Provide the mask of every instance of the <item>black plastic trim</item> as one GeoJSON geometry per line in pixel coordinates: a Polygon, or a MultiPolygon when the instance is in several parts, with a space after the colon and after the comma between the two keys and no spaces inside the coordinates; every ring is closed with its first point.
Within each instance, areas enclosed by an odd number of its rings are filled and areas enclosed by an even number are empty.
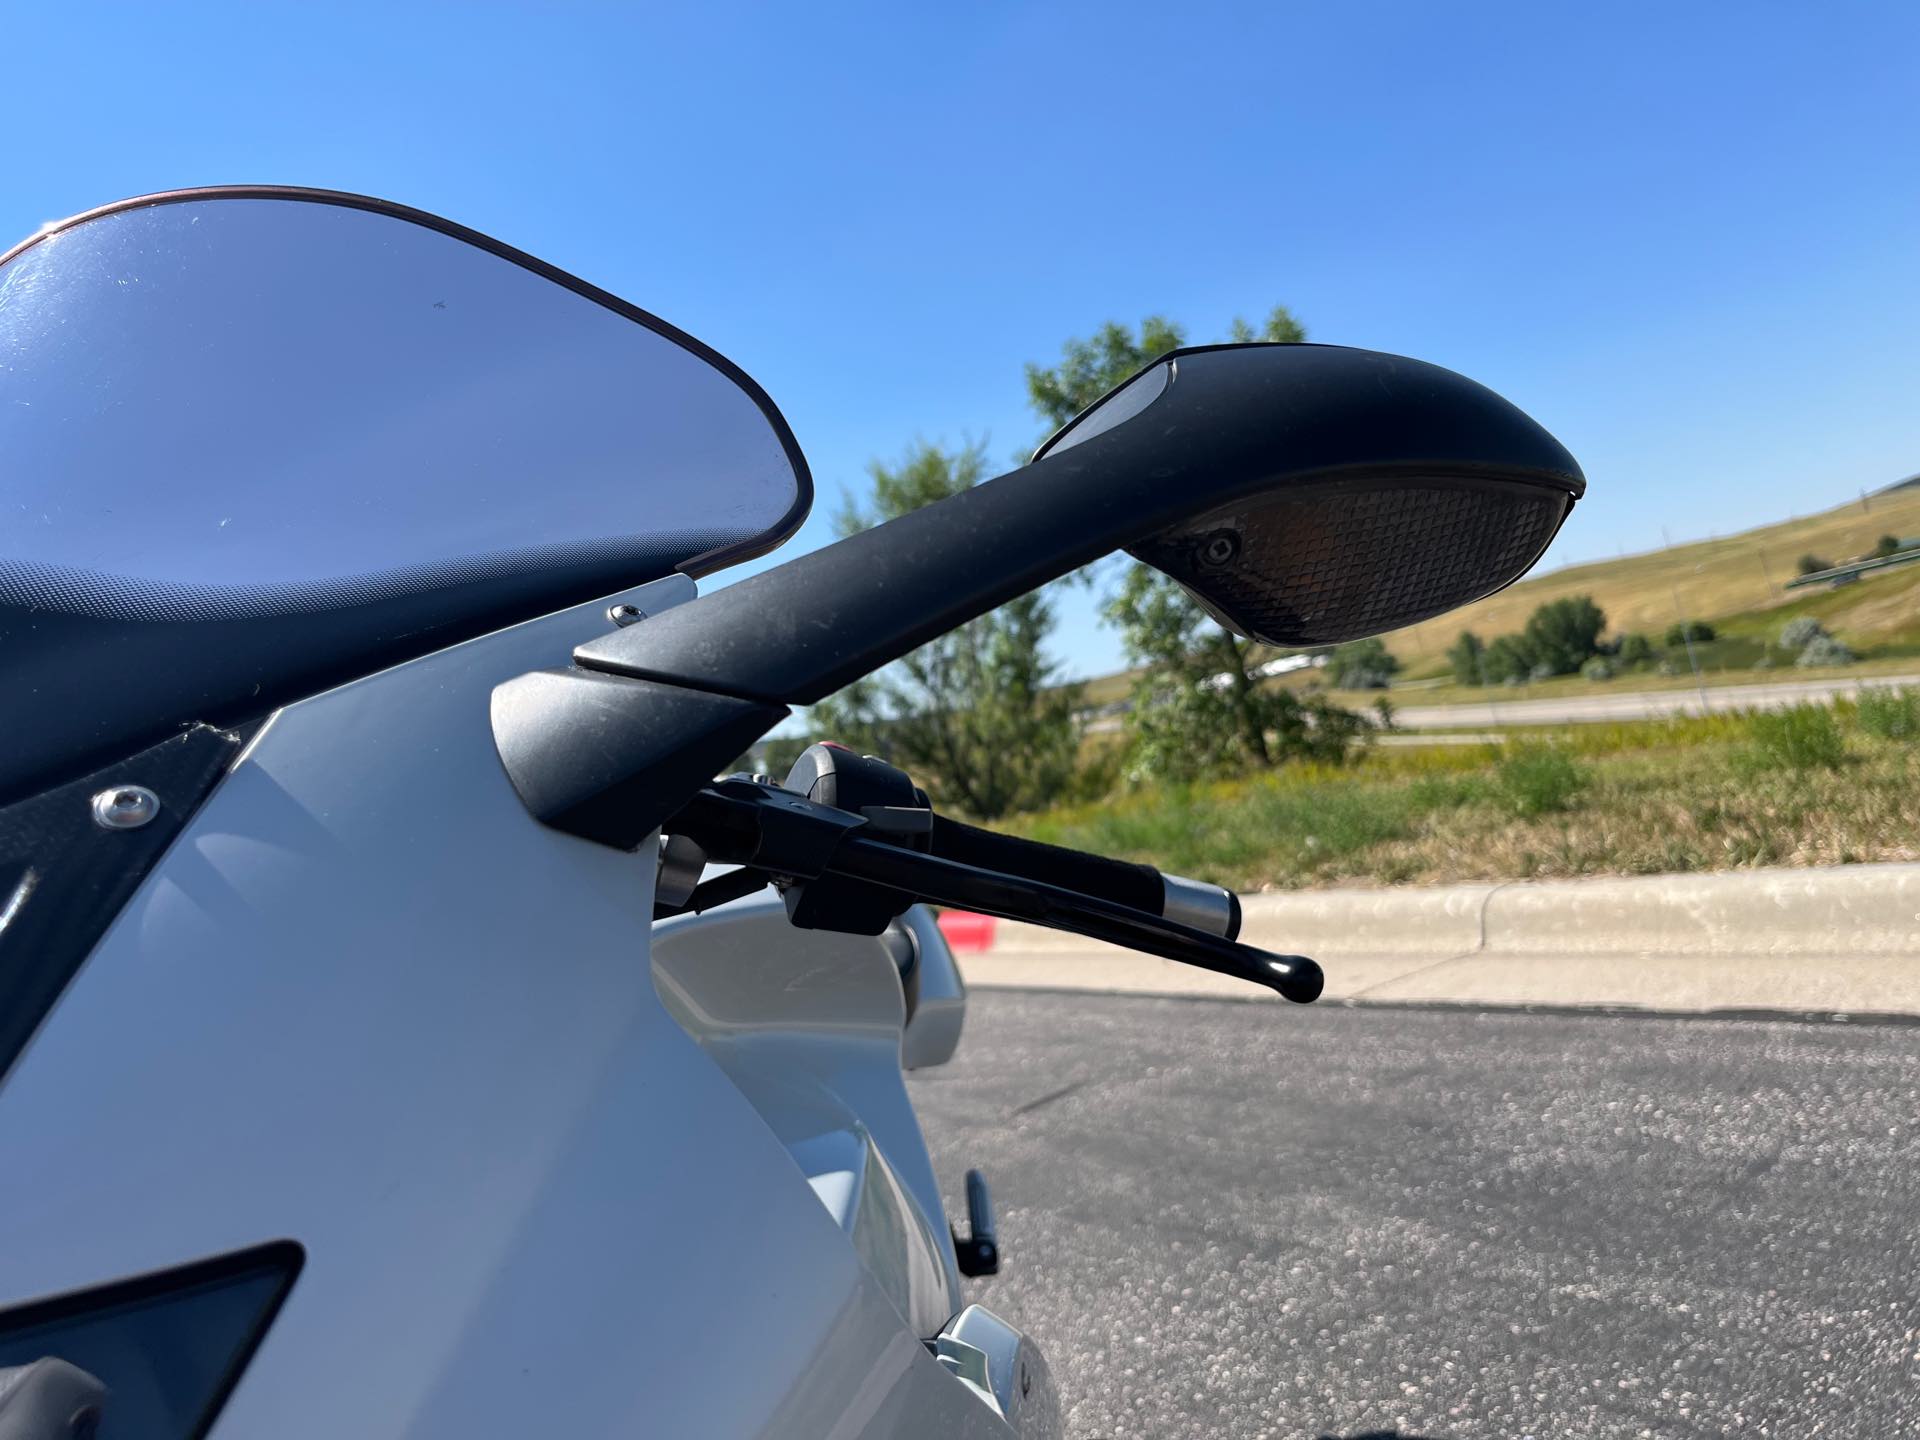
{"type": "Polygon", "coordinates": [[[114,919],[244,748],[246,734],[198,726],[88,775],[0,808],[0,982],[0,1080],[7,1074],[114,919]],[[125,830],[103,830],[92,819],[91,797],[115,785],[141,785],[157,793],[160,813],[143,827],[125,830]]]}
{"type": "Polygon", "coordinates": [[[542,823],[619,849],[633,849],[698,790],[789,713],[784,708],[576,669],[534,671],[499,685],[492,693],[491,718],[497,753],[523,804],[542,823]]]}
{"type": "Polygon", "coordinates": [[[164,1299],[178,1292],[256,1274],[280,1273],[282,1282],[256,1319],[202,1410],[191,1433],[192,1440],[201,1440],[210,1430],[281,1309],[305,1263],[305,1249],[293,1240],[278,1240],[244,1250],[85,1289],[71,1291],[0,1310],[0,1327],[24,1328],[84,1317],[104,1309],[164,1299]]]}
{"type": "Polygon", "coordinates": [[[180,188],[112,202],[50,224],[0,254],[0,267],[50,237],[85,222],[117,213],[166,204],[219,199],[282,199],[340,206],[382,214],[434,230],[508,260],[649,329],[700,357],[746,391],[773,427],[800,483],[795,502],[774,528],[763,535],[696,555],[676,568],[696,578],[773,550],[796,532],[809,512],[815,495],[812,474],[789,424],[762,386],[734,362],[676,326],[587,281],[490,236],[440,216],[396,202],[351,192],[294,186],[239,184],[180,188]]]}

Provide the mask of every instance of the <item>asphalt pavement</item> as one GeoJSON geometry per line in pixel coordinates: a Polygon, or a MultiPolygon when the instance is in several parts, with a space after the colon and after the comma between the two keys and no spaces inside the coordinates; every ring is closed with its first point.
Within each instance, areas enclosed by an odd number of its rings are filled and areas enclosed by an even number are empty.
{"type": "Polygon", "coordinates": [[[1920,1435],[1920,1028],[1910,1024],[1815,1024],[1378,1007],[1306,1009],[1209,1001],[975,990],[959,1058],[910,1081],[951,1203],[970,1164],[992,1180],[1006,1270],[967,1289],[1045,1344],[1073,1437],[1420,1437],[1424,1440],[1674,1436],[1889,1437],[1920,1435]]]}

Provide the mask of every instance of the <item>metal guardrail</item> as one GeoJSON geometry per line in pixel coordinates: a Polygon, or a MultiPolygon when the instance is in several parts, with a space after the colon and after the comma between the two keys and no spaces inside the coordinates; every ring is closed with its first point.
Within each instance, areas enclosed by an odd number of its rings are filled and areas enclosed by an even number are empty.
{"type": "Polygon", "coordinates": [[[1792,589],[1822,584],[1839,583],[1856,578],[1862,574],[1920,561],[1920,547],[1897,552],[1889,556],[1859,561],[1818,571],[1789,580],[1783,588],[1792,589]]]}

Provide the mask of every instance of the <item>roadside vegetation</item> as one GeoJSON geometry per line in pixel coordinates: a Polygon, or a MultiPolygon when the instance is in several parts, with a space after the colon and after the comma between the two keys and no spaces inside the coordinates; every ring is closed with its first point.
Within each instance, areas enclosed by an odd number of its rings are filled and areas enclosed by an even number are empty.
{"type": "Polygon", "coordinates": [[[1860,702],[1515,735],[1501,744],[1370,748],[1340,767],[1308,762],[1257,775],[1129,793],[1016,818],[1010,828],[1034,838],[1152,863],[1252,890],[1352,883],[1437,883],[1920,859],[1920,689],[1871,692],[1860,702]]]}

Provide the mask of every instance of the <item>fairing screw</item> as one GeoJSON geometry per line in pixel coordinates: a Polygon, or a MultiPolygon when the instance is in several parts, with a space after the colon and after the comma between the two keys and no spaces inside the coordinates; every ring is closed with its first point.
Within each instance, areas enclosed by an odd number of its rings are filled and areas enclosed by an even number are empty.
{"type": "Polygon", "coordinates": [[[1203,565],[1216,568],[1230,564],[1239,554],[1241,544],[1239,535],[1231,530],[1219,530],[1205,538],[1200,547],[1198,558],[1203,565]]]}
{"type": "Polygon", "coordinates": [[[626,627],[646,618],[645,612],[631,603],[618,603],[607,607],[607,618],[617,627],[626,627]]]}
{"type": "Polygon", "coordinates": [[[108,830],[128,830],[140,828],[156,818],[160,810],[160,798],[151,790],[138,784],[111,787],[96,793],[91,800],[92,817],[97,825],[108,830]]]}

